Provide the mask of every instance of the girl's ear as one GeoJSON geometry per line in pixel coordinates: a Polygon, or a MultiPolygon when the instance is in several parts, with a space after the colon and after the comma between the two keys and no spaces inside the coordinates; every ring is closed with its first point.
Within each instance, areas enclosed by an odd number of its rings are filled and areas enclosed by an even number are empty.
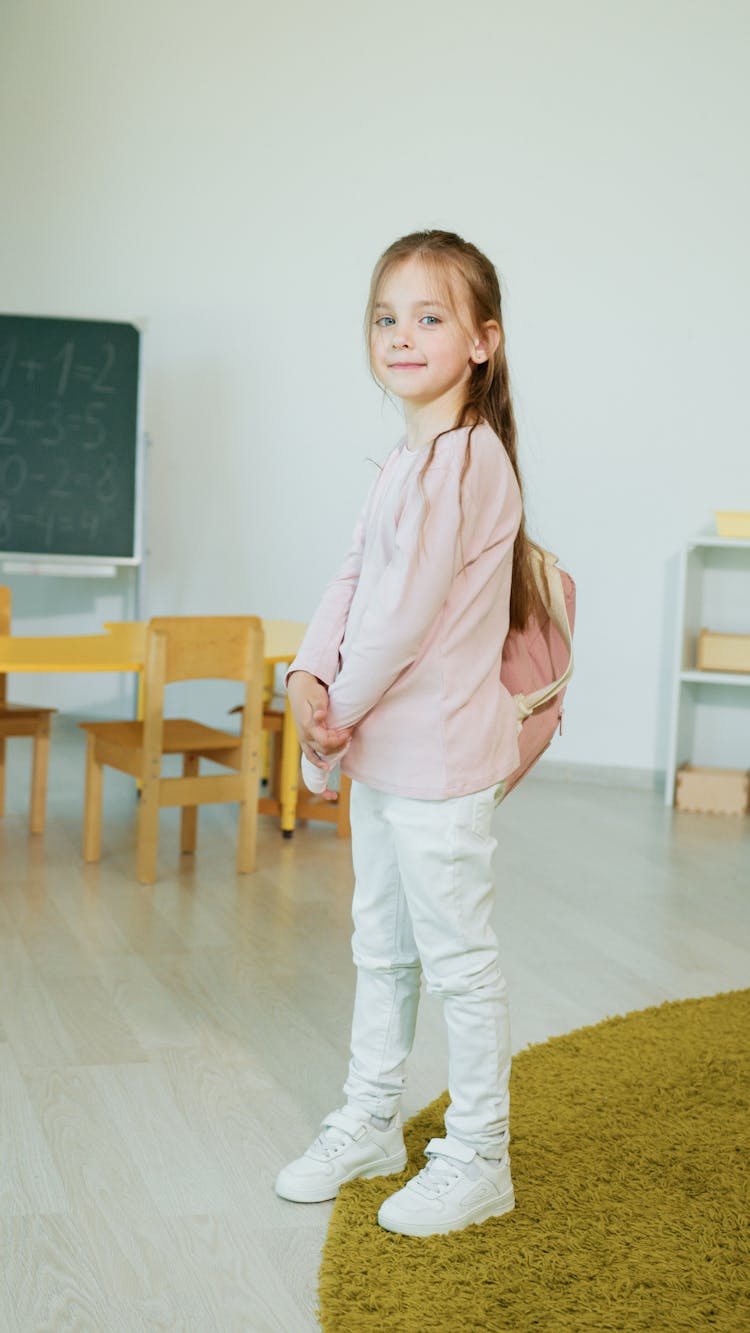
{"type": "Polygon", "coordinates": [[[472,351],[470,360],[478,364],[484,363],[492,358],[499,344],[500,338],[500,330],[497,321],[487,321],[482,327],[481,334],[474,338],[472,351]]]}

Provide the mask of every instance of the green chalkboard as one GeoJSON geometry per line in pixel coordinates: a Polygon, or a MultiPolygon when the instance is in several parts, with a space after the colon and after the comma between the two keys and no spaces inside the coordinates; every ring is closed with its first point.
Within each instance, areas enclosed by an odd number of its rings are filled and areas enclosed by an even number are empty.
{"type": "Polygon", "coordinates": [[[140,333],[132,324],[0,314],[0,551],[25,554],[136,559],[138,484],[138,412],[140,333]]]}

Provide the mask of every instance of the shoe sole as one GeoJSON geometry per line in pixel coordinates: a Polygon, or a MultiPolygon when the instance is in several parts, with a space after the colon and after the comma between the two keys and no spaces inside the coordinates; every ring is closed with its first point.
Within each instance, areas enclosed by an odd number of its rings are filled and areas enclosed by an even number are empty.
{"type": "Polygon", "coordinates": [[[307,1191],[300,1187],[291,1186],[285,1191],[276,1185],[274,1190],[278,1196],[288,1201],[299,1203],[315,1203],[329,1201],[336,1197],[341,1186],[355,1179],[368,1179],[401,1172],[406,1167],[407,1159],[406,1149],[404,1147],[399,1153],[375,1163],[354,1169],[345,1177],[335,1184],[329,1183],[324,1187],[307,1191]]]}
{"type": "Polygon", "coordinates": [[[498,1200],[492,1200],[474,1207],[459,1219],[441,1224],[433,1222],[390,1222],[378,1214],[378,1223],[382,1228],[391,1232],[419,1238],[461,1230],[470,1225],[483,1222],[491,1218],[505,1215],[514,1209],[515,1201],[513,1190],[498,1200]]]}

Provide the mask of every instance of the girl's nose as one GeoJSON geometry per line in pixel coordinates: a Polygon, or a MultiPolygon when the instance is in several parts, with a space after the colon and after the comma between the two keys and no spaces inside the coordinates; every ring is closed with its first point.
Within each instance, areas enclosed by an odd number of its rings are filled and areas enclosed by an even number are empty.
{"type": "Polygon", "coordinates": [[[394,328],[392,339],[393,348],[402,348],[408,345],[409,341],[407,333],[403,331],[399,331],[394,328]]]}

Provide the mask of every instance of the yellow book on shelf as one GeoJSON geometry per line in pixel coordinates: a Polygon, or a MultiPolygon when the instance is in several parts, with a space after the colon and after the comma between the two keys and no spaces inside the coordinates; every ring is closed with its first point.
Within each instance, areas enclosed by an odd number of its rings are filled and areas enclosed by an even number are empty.
{"type": "Polygon", "coordinates": [[[718,536],[725,538],[750,539],[750,511],[715,511],[716,528],[718,536]]]}

